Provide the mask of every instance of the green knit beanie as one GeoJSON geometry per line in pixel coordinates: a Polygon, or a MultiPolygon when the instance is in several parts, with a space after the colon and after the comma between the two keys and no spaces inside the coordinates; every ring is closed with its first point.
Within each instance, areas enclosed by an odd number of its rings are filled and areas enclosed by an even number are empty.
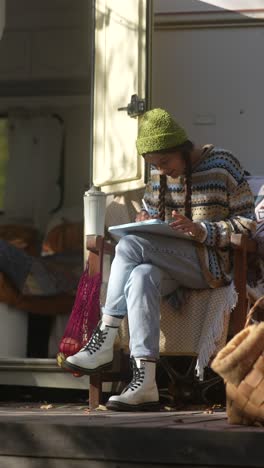
{"type": "Polygon", "coordinates": [[[160,108],[156,108],[147,112],[143,115],[139,126],[138,137],[136,143],[137,149],[139,154],[150,153],[179,146],[188,140],[185,130],[177,124],[168,112],[160,108]]]}

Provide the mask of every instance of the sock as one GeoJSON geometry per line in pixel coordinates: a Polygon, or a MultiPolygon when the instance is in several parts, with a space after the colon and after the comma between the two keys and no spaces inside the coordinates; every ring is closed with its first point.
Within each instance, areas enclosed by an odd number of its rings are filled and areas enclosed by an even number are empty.
{"type": "Polygon", "coordinates": [[[105,325],[118,328],[120,326],[122,319],[123,318],[118,318],[115,316],[104,314],[103,313],[102,320],[105,325]]]}

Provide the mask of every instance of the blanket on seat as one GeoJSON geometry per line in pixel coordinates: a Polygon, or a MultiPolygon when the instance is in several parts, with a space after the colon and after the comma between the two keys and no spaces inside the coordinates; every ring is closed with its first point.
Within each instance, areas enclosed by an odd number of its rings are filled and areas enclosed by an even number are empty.
{"type": "MultiPolygon", "coordinates": [[[[237,301],[237,295],[233,282],[229,285],[221,288],[200,290],[192,290],[188,297],[187,301],[177,312],[164,298],[161,302],[160,343],[160,355],[182,355],[186,356],[190,355],[197,356],[196,369],[197,376],[201,379],[203,378],[204,368],[208,365],[210,360],[226,343],[230,314],[237,301]]],[[[129,330],[126,316],[119,329],[118,346],[128,352],[129,350],[129,330]]],[[[101,290],[101,303],[104,303],[106,295],[107,284],[103,283],[101,290]]]]}

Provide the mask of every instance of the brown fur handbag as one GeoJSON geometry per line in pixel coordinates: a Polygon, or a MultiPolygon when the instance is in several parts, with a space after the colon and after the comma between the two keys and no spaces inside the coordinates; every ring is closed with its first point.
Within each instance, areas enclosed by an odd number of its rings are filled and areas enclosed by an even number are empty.
{"type": "Polygon", "coordinates": [[[249,312],[244,329],[236,335],[233,338],[217,355],[212,364],[212,369],[222,377],[226,384],[227,414],[229,423],[233,424],[256,425],[264,425],[264,322],[250,324],[254,315],[264,303],[264,295],[255,304],[249,312]]]}

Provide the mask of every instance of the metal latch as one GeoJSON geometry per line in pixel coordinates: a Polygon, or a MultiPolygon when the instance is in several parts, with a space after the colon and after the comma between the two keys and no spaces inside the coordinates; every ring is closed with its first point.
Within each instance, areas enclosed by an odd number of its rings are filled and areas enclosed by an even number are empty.
{"type": "Polygon", "coordinates": [[[131,96],[131,102],[125,107],[118,108],[118,111],[127,111],[128,115],[133,118],[137,117],[137,116],[141,115],[145,112],[146,108],[145,100],[138,97],[139,96],[135,94],[131,96]]]}

